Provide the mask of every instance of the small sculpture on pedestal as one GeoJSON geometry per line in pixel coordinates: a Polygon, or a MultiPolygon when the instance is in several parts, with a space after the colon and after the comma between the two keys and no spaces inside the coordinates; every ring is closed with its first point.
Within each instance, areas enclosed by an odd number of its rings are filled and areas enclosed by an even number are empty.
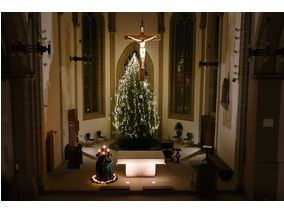
{"type": "Polygon", "coordinates": [[[176,136],[173,136],[174,139],[175,137],[175,142],[182,143],[183,143],[182,133],[183,129],[183,127],[181,123],[179,122],[178,122],[175,127],[176,132],[176,136]]]}
{"type": "Polygon", "coordinates": [[[102,134],[100,130],[96,131],[95,137],[98,142],[101,141],[105,141],[106,139],[106,137],[104,136],[102,136],[102,134]]]}
{"type": "Polygon", "coordinates": [[[194,145],[193,138],[193,134],[190,132],[187,133],[187,138],[184,138],[184,144],[190,145],[190,146],[194,145]]]}
{"type": "Polygon", "coordinates": [[[84,145],[87,146],[92,145],[96,142],[96,138],[91,138],[90,133],[86,133],[84,137],[85,142],[84,145]]]}

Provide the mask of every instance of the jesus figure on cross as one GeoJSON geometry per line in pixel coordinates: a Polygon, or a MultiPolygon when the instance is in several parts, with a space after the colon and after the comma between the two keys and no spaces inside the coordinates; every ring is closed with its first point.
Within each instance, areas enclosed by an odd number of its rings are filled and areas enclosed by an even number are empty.
{"type": "Polygon", "coordinates": [[[156,35],[153,36],[145,40],[144,39],[142,36],[140,39],[137,39],[131,36],[128,36],[128,38],[129,38],[140,43],[140,51],[141,65],[141,69],[143,69],[144,71],[145,67],[144,69],[145,58],[146,52],[145,43],[148,41],[150,41],[156,38],[158,36],[156,35]]]}
{"type": "Polygon", "coordinates": [[[144,35],[144,27],[143,22],[142,20],[140,27],[140,35],[127,35],[126,34],[125,39],[129,39],[133,40],[137,42],[139,42],[140,46],[140,58],[141,62],[140,66],[140,80],[143,81],[144,81],[145,77],[145,62],[146,50],[145,43],[152,40],[156,40],[159,41],[160,39],[160,35],[144,35]]]}

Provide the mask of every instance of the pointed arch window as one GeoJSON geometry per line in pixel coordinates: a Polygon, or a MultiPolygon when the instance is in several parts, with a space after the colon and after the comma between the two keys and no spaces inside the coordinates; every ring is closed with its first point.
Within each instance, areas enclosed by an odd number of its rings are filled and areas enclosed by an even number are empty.
{"type": "Polygon", "coordinates": [[[104,91],[104,27],[104,19],[103,14],[99,13],[82,13],[82,39],[83,37],[82,49],[83,55],[91,58],[90,62],[83,63],[83,118],[84,120],[96,118],[105,116],[104,91]]]}
{"type": "Polygon", "coordinates": [[[193,120],[194,80],[194,66],[195,24],[195,19],[194,14],[190,13],[174,13],[171,18],[170,25],[170,86],[169,109],[169,117],[172,118],[184,120],[193,120]]]}

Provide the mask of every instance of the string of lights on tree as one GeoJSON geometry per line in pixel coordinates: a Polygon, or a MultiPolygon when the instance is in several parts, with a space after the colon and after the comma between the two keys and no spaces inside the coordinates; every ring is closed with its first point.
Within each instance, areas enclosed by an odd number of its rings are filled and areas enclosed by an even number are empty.
{"type": "Polygon", "coordinates": [[[135,138],[152,137],[158,128],[159,126],[159,119],[157,107],[157,103],[154,91],[149,84],[145,81],[140,81],[140,65],[135,53],[134,53],[128,64],[124,75],[119,82],[116,98],[115,108],[113,113],[114,115],[114,120],[113,124],[115,128],[117,133],[124,137],[135,138]]]}

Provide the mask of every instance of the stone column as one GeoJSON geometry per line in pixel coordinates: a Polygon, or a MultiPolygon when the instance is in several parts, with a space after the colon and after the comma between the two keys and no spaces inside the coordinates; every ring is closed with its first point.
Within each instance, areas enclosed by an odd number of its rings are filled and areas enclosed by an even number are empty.
{"type": "MultiPolygon", "coordinates": [[[[33,53],[28,51],[25,53],[15,50],[12,55],[9,48],[5,48],[18,38],[23,45],[34,45],[40,40],[38,28],[41,29],[40,20],[40,13],[7,13],[3,15],[3,35],[5,31],[5,38],[3,38],[4,47],[6,54],[2,57],[6,57],[4,61],[3,79],[9,79],[10,85],[12,132],[12,139],[13,147],[12,157],[14,162],[13,169],[14,175],[12,186],[13,193],[9,199],[16,200],[34,200],[38,191],[43,187],[42,183],[43,175],[43,123],[43,108],[41,54],[37,52],[33,53]]],[[[4,93],[9,92],[4,89],[4,93]]]]}
{"type": "Polygon", "coordinates": [[[11,83],[12,112],[13,132],[14,161],[15,172],[14,174],[15,180],[14,184],[15,190],[14,198],[17,200],[32,200],[35,198],[37,191],[37,175],[36,171],[37,167],[37,160],[36,156],[37,152],[36,145],[36,136],[37,132],[35,130],[34,104],[35,104],[34,96],[35,92],[34,90],[35,82],[34,77],[25,76],[22,78],[14,78],[10,81],[11,83]]]}
{"type": "Polygon", "coordinates": [[[161,39],[159,42],[159,91],[159,100],[159,108],[158,112],[160,117],[159,136],[161,139],[162,137],[162,125],[163,107],[163,60],[164,42],[164,34],[165,30],[164,23],[164,14],[163,12],[159,12],[158,15],[158,32],[160,35],[161,39]]]}
{"type": "Polygon", "coordinates": [[[115,103],[115,38],[116,26],[115,22],[116,18],[116,14],[114,12],[110,12],[109,14],[108,12],[108,25],[110,36],[110,106],[111,120],[110,118],[111,126],[111,138],[114,138],[115,136],[115,130],[112,124],[113,122],[113,117],[112,112],[114,111],[115,103]]]}

